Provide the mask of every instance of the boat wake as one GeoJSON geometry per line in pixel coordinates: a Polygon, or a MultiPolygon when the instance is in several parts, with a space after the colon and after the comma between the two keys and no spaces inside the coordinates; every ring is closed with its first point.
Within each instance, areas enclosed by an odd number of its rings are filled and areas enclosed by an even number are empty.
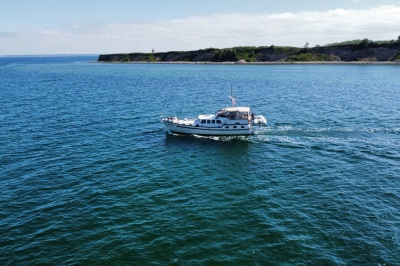
{"type": "Polygon", "coordinates": [[[356,142],[363,143],[372,143],[381,141],[385,138],[388,142],[387,134],[391,134],[400,135],[400,128],[396,127],[392,128],[384,128],[380,127],[374,128],[361,128],[339,127],[310,128],[300,127],[284,124],[285,125],[280,125],[261,127],[255,128],[255,135],[253,141],[281,144],[288,144],[302,146],[312,146],[316,144],[326,143],[337,144],[342,144],[351,142],[356,143],[356,142]]]}
{"type": "Polygon", "coordinates": [[[336,135],[363,134],[379,133],[394,134],[400,134],[400,127],[388,128],[379,127],[375,128],[361,128],[339,127],[334,127],[312,128],[297,127],[290,125],[283,124],[285,125],[258,127],[255,128],[255,135],[284,135],[307,136],[330,135],[336,135]]]}

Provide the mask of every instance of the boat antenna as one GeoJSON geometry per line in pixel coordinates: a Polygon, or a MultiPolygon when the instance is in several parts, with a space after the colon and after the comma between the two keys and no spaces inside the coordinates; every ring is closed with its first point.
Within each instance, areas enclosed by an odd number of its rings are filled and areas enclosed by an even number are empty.
{"type": "Polygon", "coordinates": [[[233,86],[231,82],[231,98],[230,96],[231,100],[231,107],[233,107],[233,99],[234,101],[233,94],[233,86]]]}

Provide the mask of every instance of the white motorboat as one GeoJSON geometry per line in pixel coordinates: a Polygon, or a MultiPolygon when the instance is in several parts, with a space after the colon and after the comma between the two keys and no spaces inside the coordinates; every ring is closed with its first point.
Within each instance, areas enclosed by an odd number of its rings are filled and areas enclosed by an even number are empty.
{"type": "Polygon", "coordinates": [[[254,134],[249,107],[229,107],[218,111],[215,115],[199,115],[197,119],[179,119],[176,117],[171,116],[162,120],[166,128],[171,132],[177,134],[186,134],[208,136],[231,136],[250,135],[254,134]]]}
{"type": "Polygon", "coordinates": [[[185,134],[207,136],[233,136],[252,135],[254,134],[253,125],[262,125],[266,124],[266,120],[264,116],[260,115],[255,116],[252,112],[250,115],[250,107],[233,107],[236,102],[232,95],[232,85],[231,87],[231,106],[218,111],[214,114],[199,115],[197,119],[192,119],[186,118],[182,119],[172,116],[162,119],[162,121],[167,129],[171,132],[177,134],[185,134]]]}

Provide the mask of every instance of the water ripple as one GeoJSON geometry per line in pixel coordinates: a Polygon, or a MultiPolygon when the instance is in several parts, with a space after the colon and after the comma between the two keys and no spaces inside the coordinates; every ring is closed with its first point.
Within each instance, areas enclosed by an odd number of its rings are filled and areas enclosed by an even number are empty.
{"type": "Polygon", "coordinates": [[[181,264],[237,264],[244,265],[285,264],[336,265],[357,264],[397,265],[399,250],[399,213],[400,205],[399,178],[400,144],[398,112],[398,69],[390,66],[260,66],[89,64],[59,58],[55,61],[1,64],[0,120],[0,227],[2,234],[0,265],[33,264],[181,264]],[[269,124],[256,129],[256,135],[247,137],[217,137],[179,136],[167,133],[161,122],[161,114],[192,117],[223,107],[232,80],[239,103],[250,106],[268,118],[269,124]]]}

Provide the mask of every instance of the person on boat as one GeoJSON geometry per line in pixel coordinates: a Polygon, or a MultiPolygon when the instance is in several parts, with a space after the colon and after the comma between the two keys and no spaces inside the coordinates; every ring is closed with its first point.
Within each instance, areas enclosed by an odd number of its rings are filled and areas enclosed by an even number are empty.
{"type": "Polygon", "coordinates": [[[252,113],[251,115],[251,119],[253,122],[254,118],[254,113],[252,113]]]}

